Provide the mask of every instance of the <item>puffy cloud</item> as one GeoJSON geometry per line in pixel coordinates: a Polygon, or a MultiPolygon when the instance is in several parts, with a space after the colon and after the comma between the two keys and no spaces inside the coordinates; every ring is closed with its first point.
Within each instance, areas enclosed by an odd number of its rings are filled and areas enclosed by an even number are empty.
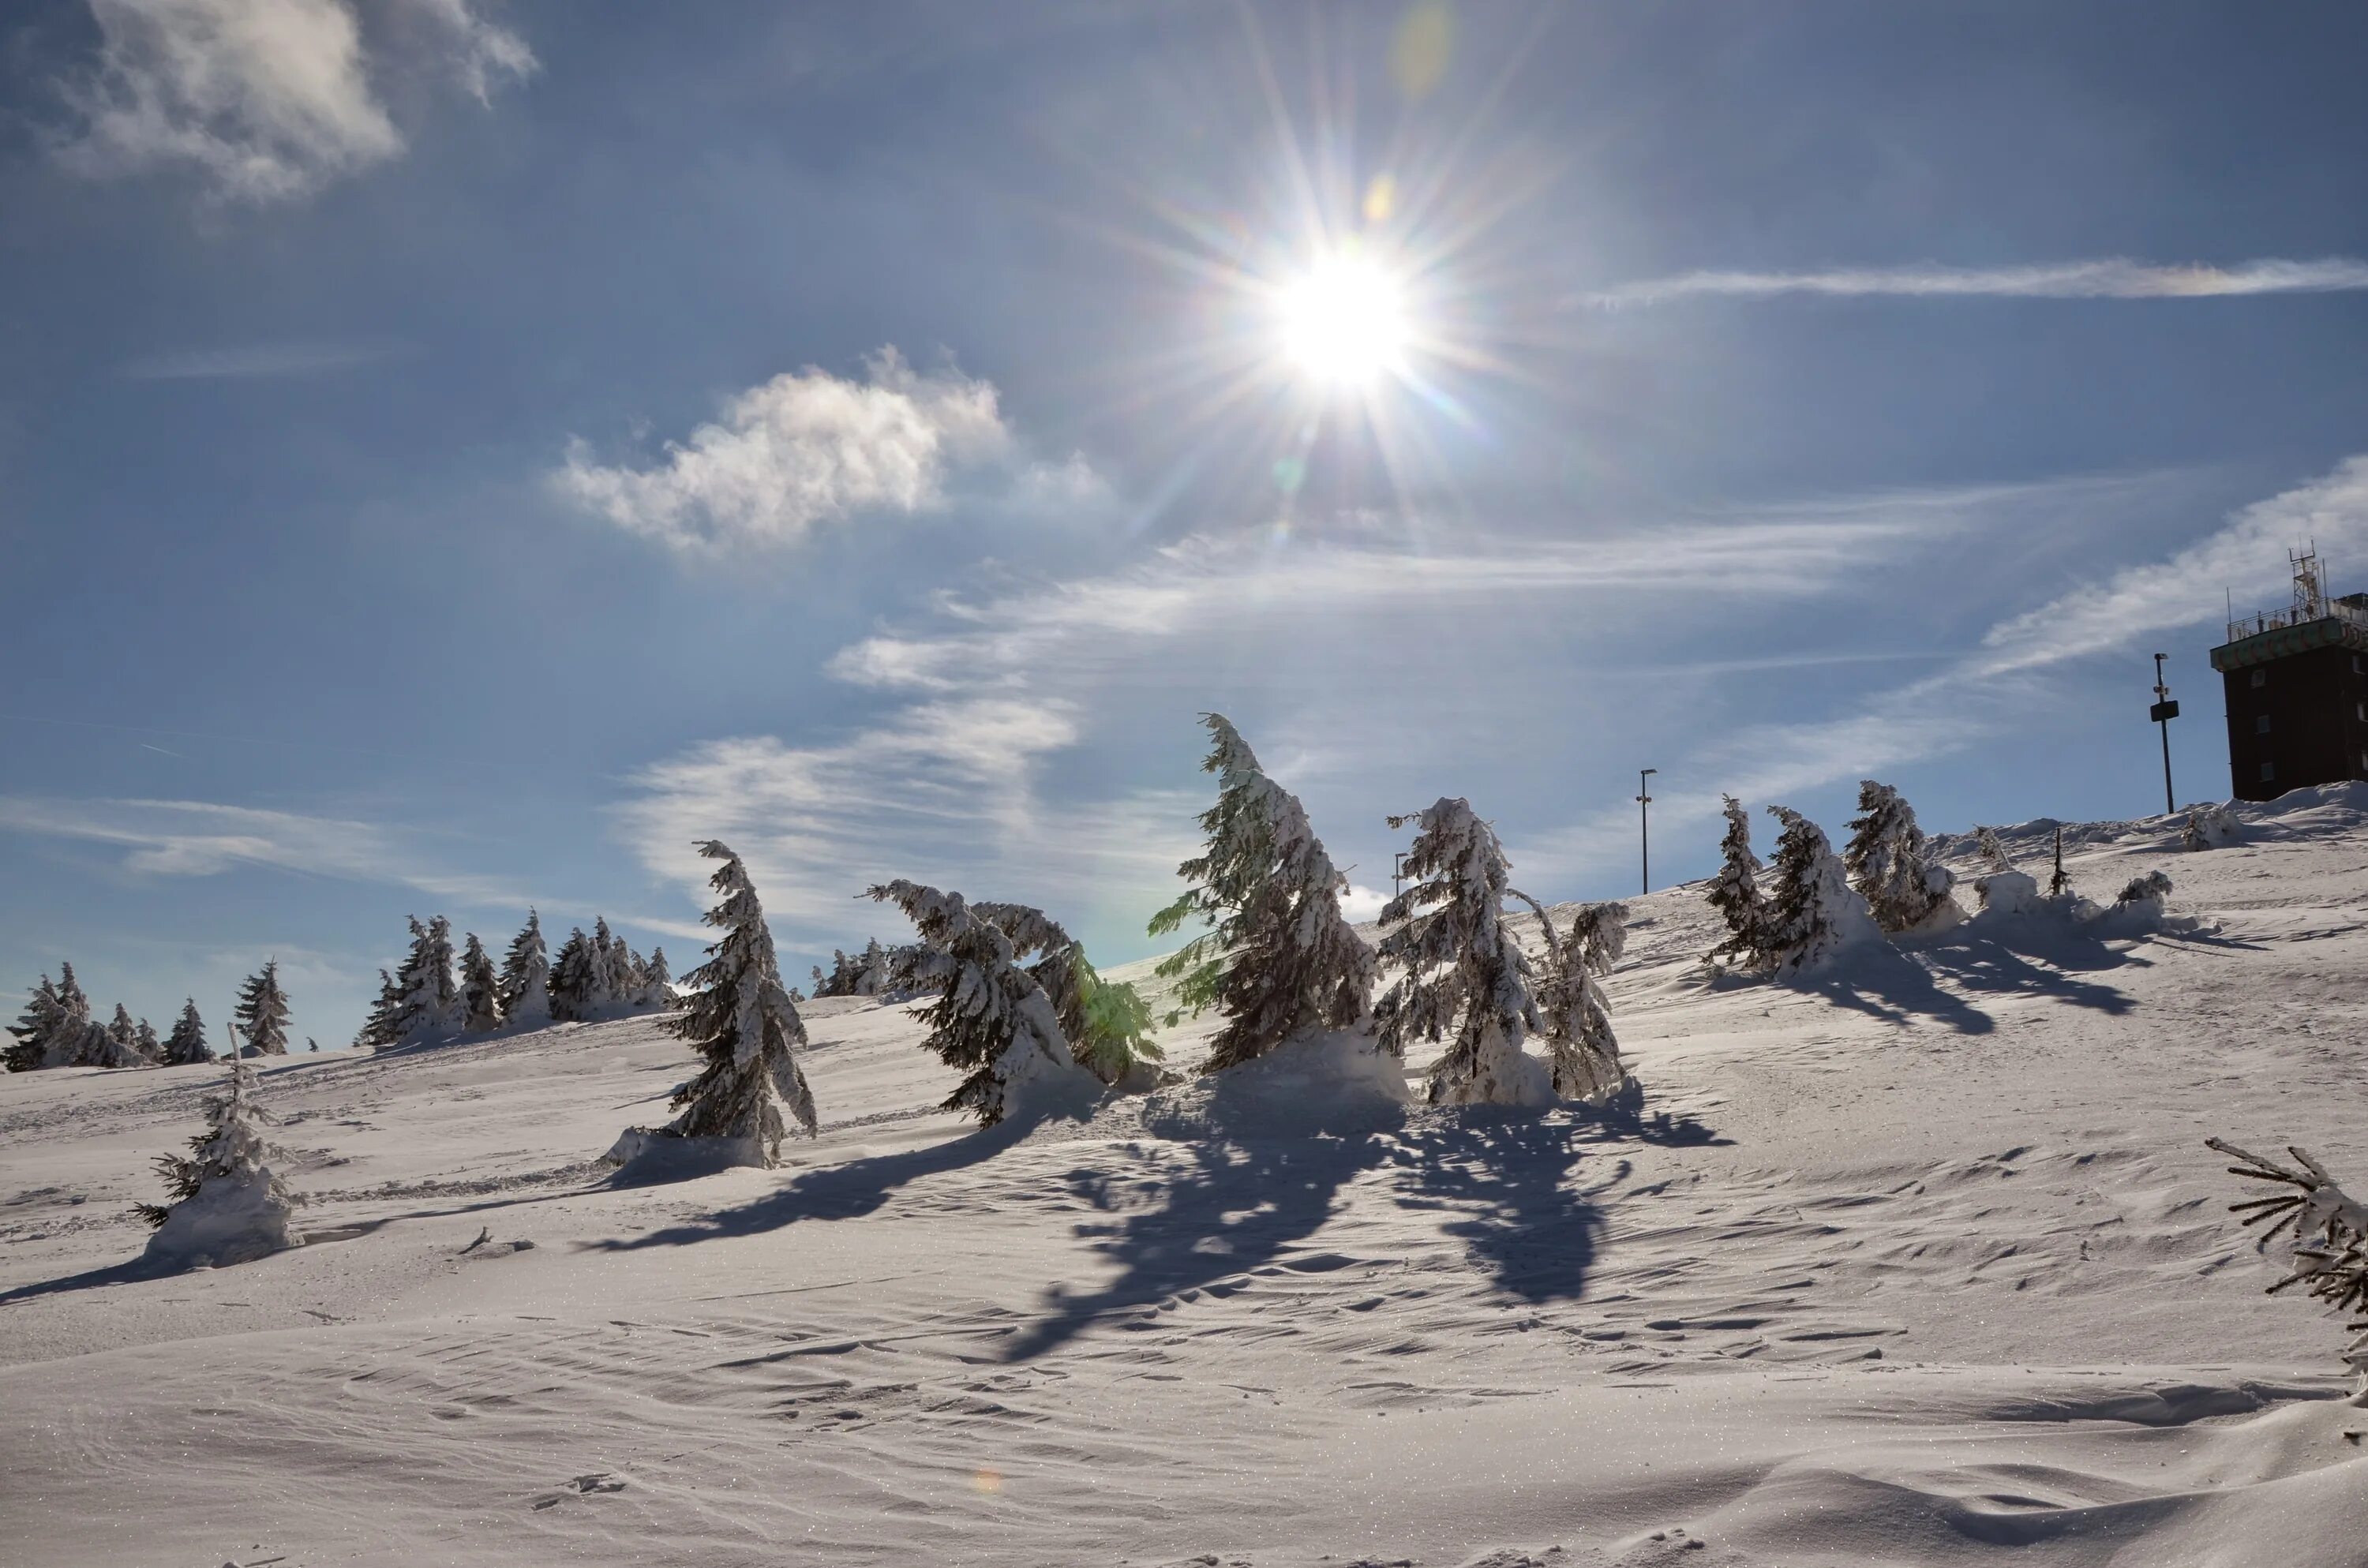
{"type": "MultiPolygon", "coordinates": [[[[180,166],[194,168],[220,199],[259,203],[296,199],[404,151],[404,140],[373,86],[370,40],[352,0],[88,0],[102,40],[96,65],[63,86],[78,125],[58,148],[66,165],[85,174],[109,176],[180,166]]],[[[482,100],[500,78],[524,76],[536,67],[532,53],[517,35],[482,19],[465,0],[382,0],[372,19],[388,23],[393,47],[415,50],[435,73],[451,78],[482,100]]]]}
{"type": "MultiPolygon", "coordinates": [[[[991,384],[954,371],[917,373],[890,347],[869,361],[863,381],[846,380],[809,366],[734,395],[717,422],[700,426],[648,468],[603,464],[579,438],[552,481],[563,495],[620,528],[682,550],[717,552],[795,544],[817,528],[869,514],[916,514],[942,506],[949,475],[967,466],[1002,463],[1014,445],[991,384]]],[[[1074,490],[1078,480],[1072,474],[1044,483],[1074,490]]]]}

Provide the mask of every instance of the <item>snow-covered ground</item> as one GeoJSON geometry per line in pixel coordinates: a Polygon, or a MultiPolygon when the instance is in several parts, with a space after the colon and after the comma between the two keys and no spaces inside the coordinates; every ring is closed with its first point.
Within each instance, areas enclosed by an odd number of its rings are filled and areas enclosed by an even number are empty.
{"type": "MultiPolygon", "coordinates": [[[[263,1069],[309,1244],[234,1268],[142,1278],[133,1201],[159,1196],[147,1164],[194,1132],[209,1069],[58,1070],[0,1079],[0,1561],[35,1564],[1009,1563],[1422,1564],[2327,1564],[2368,1562],[2368,1412],[2344,1402],[2340,1324],[2312,1302],[2261,1295],[2273,1276],[2224,1206],[2240,1194],[2207,1134],[2270,1152],[2294,1142],[2367,1180],[2368,786],[2246,809],[2243,845],[2184,854],[2170,819],[2069,833],[2072,876],[2097,899],[2159,866],[2198,928],[2129,941],[1976,923],[1795,986],[1703,980],[1710,916],[1692,889],[1634,900],[1628,953],[1609,988],[1645,1100],[1641,1115],[1412,1109],[1318,1096],[1255,1116],[1198,1086],[1108,1105],[1093,1120],[977,1134],[930,1108],[951,1083],[902,1009],[842,999],[806,1006],[823,1134],[788,1168],[620,1190],[593,1162],[628,1124],[654,1122],[691,1058],[646,1018],[402,1051],[289,1058],[263,1069]]],[[[2044,881],[2045,826],[2006,835],[2044,881]]]]}

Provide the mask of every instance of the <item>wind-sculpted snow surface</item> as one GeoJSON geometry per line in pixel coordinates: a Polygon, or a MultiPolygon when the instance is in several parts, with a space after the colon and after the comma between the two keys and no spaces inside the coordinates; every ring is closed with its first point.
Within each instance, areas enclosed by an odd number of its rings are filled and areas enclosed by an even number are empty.
{"type": "MultiPolygon", "coordinates": [[[[2313,791],[2284,811],[2242,807],[2240,842],[2203,855],[2181,849],[2180,818],[2066,835],[2069,878],[2097,907],[2154,869],[2176,881],[2163,930],[2118,937],[2074,920],[1987,920],[1850,951],[1818,977],[1705,976],[1723,923],[1694,889],[1630,900],[1624,955],[1603,981],[1634,1088],[1597,1108],[1409,1105],[1430,1064],[1304,1042],[1201,1077],[1214,1013],[1163,1040],[1188,1081],[1070,1117],[982,1129],[936,1107],[969,1071],[937,1058],[911,1008],[848,997],[802,1006],[820,1135],[783,1145],[783,1165],[621,1189],[588,1161],[625,1121],[653,1119],[694,1062],[651,1018],[567,1024],[385,1056],[343,1051],[269,1059],[257,1074],[305,1211],[306,1244],[230,1267],[150,1277],[138,1267],[153,1155],[184,1147],[221,1070],[68,1068],[0,1078],[0,1419],[15,1440],[0,1474],[1,1560],[43,1564],[1416,1564],[1543,1568],[2338,1564],[2360,1562],[2368,1512],[2368,1419],[2350,1403],[2344,1319],[2318,1302],[2263,1295],[2293,1260],[2257,1254],[2210,1136],[2356,1178],[2368,1165],[2357,1085],[2368,1028],[2368,822],[2356,802],[2313,791]]],[[[2000,835],[2019,865],[2044,878],[2054,824],[2000,835]]]]}

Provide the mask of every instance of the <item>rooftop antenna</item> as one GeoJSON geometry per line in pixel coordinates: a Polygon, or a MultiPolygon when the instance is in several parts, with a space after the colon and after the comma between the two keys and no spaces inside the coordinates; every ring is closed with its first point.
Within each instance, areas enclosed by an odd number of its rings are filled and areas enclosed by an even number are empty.
{"type": "Polygon", "coordinates": [[[2307,549],[2298,552],[2290,549],[2289,553],[2293,577],[2292,618],[2295,624],[2322,618],[2327,614],[2320,565],[2314,539],[2307,549]]]}

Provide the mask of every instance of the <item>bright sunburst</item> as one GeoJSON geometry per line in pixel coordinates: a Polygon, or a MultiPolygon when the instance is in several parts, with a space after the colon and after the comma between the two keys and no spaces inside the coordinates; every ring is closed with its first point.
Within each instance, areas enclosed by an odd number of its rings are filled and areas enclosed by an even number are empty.
{"type": "Polygon", "coordinates": [[[1304,373],[1323,383],[1351,389],[1369,387],[1382,373],[1401,370],[1410,333],[1403,287],[1387,270],[1371,258],[1352,254],[1333,254],[1321,258],[1305,275],[1281,290],[1279,312],[1285,353],[1304,373]]]}

